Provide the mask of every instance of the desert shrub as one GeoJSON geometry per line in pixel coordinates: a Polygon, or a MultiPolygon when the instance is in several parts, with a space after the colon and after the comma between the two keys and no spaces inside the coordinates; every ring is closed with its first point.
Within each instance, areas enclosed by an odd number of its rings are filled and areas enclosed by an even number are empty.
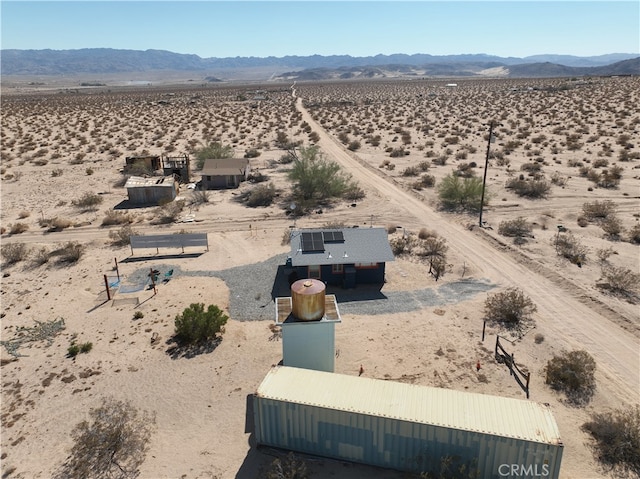
{"type": "Polygon", "coordinates": [[[504,236],[511,237],[518,237],[531,236],[532,231],[532,227],[523,217],[519,217],[513,220],[507,220],[503,221],[499,224],[498,231],[499,234],[504,236]]]}
{"type": "Polygon", "coordinates": [[[640,290],[640,274],[637,273],[627,268],[623,267],[608,266],[603,268],[601,281],[597,284],[600,288],[605,289],[615,294],[622,296],[631,296],[640,290]]]}
{"type": "Polygon", "coordinates": [[[537,312],[537,307],[530,298],[525,295],[523,291],[512,286],[504,291],[489,295],[485,301],[484,309],[485,317],[488,321],[495,322],[511,327],[517,327],[522,323],[530,319],[533,313],[537,312]]]}
{"type": "Polygon", "coordinates": [[[544,340],[544,335],[540,333],[536,333],[534,337],[534,340],[535,344],[541,344],[544,340]]]}
{"type": "Polygon", "coordinates": [[[194,151],[196,162],[196,167],[201,170],[206,159],[218,159],[231,158],[234,154],[232,146],[224,145],[218,142],[211,142],[194,151]]]}
{"type": "Polygon", "coordinates": [[[129,213],[121,211],[111,210],[107,210],[103,219],[102,218],[101,226],[109,226],[116,225],[129,224],[133,222],[133,218],[129,213]]]}
{"type": "Polygon", "coordinates": [[[176,200],[178,201],[173,201],[161,206],[156,209],[156,217],[155,222],[161,224],[166,224],[175,222],[177,220],[185,205],[185,200],[176,200]]]}
{"type": "Polygon", "coordinates": [[[77,356],[78,355],[80,351],[80,346],[75,343],[73,343],[68,347],[67,352],[67,357],[73,358],[77,356]]]}
{"type": "Polygon", "coordinates": [[[444,166],[446,163],[448,159],[449,158],[445,155],[442,155],[432,159],[432,163],[439,166],[444,166]]]}
{"type": "Polygon", "coordinates": [[[93,344],[90,342],[85,342],[87,343],[82,343],[80,346],[80,353],[87,353],[91,351],[93,347],[93,344]]]}
{"type": "Polygon", "coordinates": [[[418,237],[419,239],[424,240],[434,237],[438,237],[438,235],[436,231],[430,230],[426,228],[422,228],[419,230],[418,237]]]}
{"type": "Polygon", "coordinates": [[[529,180],[518,178],[514,178],[507,181],[506,186],[507,189],[512,189],[519,197],[538,198],[546,198],[550,192],[551,186],[546,180],[529,180]]]}
{"type": "Polygon", "coordinates": [[[229,318],[215,305],[209,305],[205,311],[203,303],[193,303],[175,318],[175,336],[177,341],[184,344],[189,344],[200,343],[215,339],[216,335],[224,330],[224,326],[229,318]]]}
{"type": "Polygon", "coordinates": [[[619,185],[621,177],[620,172],[622,170],[614,170],[615,166],[608,170],[603,170],[601,174],[598,177],[596,183],[599,187],[610,189],[615,188],[619,185]]]}
{"type": "Polygon", "coordinates": [[[109,231],[109,237],[111,241],[114,246],[122,246],[129,245],[131,236],[135,235],[135,231],[133,229],[130,225],[123,225],[120,229],[114,230],[109,231]]]}
{"type": "Polygon", "coordinates": [[[27,231],[29,228],[28,224],[19,222],[12,225],[11,226],[9,230],[9,234],[11,235],[20,234],[27,231]]]}
{"type": "Polygon", "coordinates": [[[596,200],[592,203],[587,202],[583,204],[583,215],[589,222],[598,222],[604,220],[610,216],[615,215],[617,208],[614,202],[610,200],[605,200],[601,202],[596,200]]]}
{"type": "Polygon", "coordinates": [[[583,424],[582,429],[591,434],[595,442],[593,446],[596,457],[604,465],[614,470],[620,477],[629,476],[633,474],[640,476],[640,406],[636,405],[608,412],[592,414],[590,420],[583,424]]]}
{"type": "Polygon", "coordinates": [[[402,235],[404,236],[396,237],[393,238],[389,241],[393,254],[399,256],[406,254],[410,254],[416,248],[417,244],[414,236],[410,235],[402,235]]]}
{"type": "Polygon", "coordinates": [[[588,250],[574,235],[570,233],[555,236],[555,245],[557,253],[567,259],[572,263],[581,266],[586,262],[588,250]]]}
{"type": "Polygon", "coordinates": [[[404,177],[417,176],[419,172],[419,169],[415,166],[409,166],[402,171],[401,175],[404,177]]]}
{"type": "Polygon", "coordinates": [[[48,231],[54,232],[55,231],[61,231],[71,226],[74,223],[70,219],[64,218],[56,217],[51,219],[47,225],[48,227],[48,231]]]}
{"type": "Polygon", "coordinates": [[[71,433],[74,442],[69,456],[55,474],[55,479],[123,479],[134,478],[139,475],[139,467],[143,462],[148,449],[148,442],[155,424],[155,414],[145,412],[141,413],[128,402],[108,398],[103,400],[102,404],[89,412],[90,421],[84,420],[74,427],[71,433]]]}
{"type": "Polygon", "coordinates": [[[610,161],[605,158],[598,158],[593,160],[592,165],[593,168],[598,168],[607,167],[610,161]]]}
{"type": "Polygon", "coordinates": [[[144,313],[141,311],[139,310],[135,312],[133,316],[134,319],[140,319],[144,318],[144,313]]]}
{"type": "Polygon", "coordinates": [[[520,169],[529,173],[530,174],[536,173],[541,171],[542,167],[541,163],[535,162],[530,162],[523,164],[520,169]]]}
{"type": "Polygon", "coordinates": [[[563,176],[559,173],[558,172],[554,172],[551,177],[551,183],[557,186],[561,187],[566,185],[568,181],[568,178],[563,176]]]}
{"type": "Polygon", "coordinates": [[[248,179],[250,182],[255,183],[261,183],[267,181],[269,178],[269,176],[259,171],[255,170],[253,170],[248,179]]]}
{"type": "Polygon", "coordinates": [[[395,148],[393,149],[389,152],[389,156],[393,158],[402,157],[409,153],[405,151],[404,148],[400,147],[399,148],[395,148]]]}
{"type": "Polygon", "coordinates": [[[316,145],[308,147],[301,147],[299,156],[295,159],[291,170],[288,174],[289,178],[293,183],[293,197],[303,203],[317,203],[330,198],[342,197],[346,190],[354,184],[350,181],[350,175],[344,173],[338,164],[327,160],[316,145]]]}
{"type": "Polygon", "coordinates": [[[579,216],[577,219],[577,223],[580,227],[584,227],[588,226],[589,222],[584,216],[579,216]]]}
{"type": "Polygon", "coordinates": [[[278,458],[274,459],[265,474],[263,479],[308,479],[310,476],[305,462],[297,457],[293,452],[289,452],[285,458],[278,458]]]}
{"type": "Polygon", "coordinates": [[[4,259],[7,264],[14,264],[19,262],[25,260],[29,253],[29,249],[26,244],[22,243],[4,243],[0,248],[0,254],[4,259]]]}
{"type": "Polygon", "coordinates": [[[544,369],[545,375],[545,382],[554,389],[565,392],[567,398],[570,402],[579,404],[587,402],[591,397],[595,389],[595,377],[596,363],[592,356],[585,350],[573,350],[575,351],[566,352],[558,356],[554,355],[547,363],[544,369]]]}
{"type": "Polygon", "coordinates": [[[204,204],[209,203],[210,199],[210,192],[206,190],[197,190],[193,191],[190,199],[190,205],[194,206],[198,206],[204,204]]]}
{"type": "Polygon", "coordinates": [[[428,171],[430,167],[430,164],[426,161],[422,161],[418,164],[418,168],[422,171],[428,171]]]}
{"type": "Polygon", "coordinates": [[[436,182],[435,176],[427,174],[423,174],[420,178],[419,183],[421,187],[423,187],[430,188],[435,186],[436,182]]]}
{"type": "Polygon", "coordinates": [[[392,234],[396,232],[397,230],[397,226],[393,225],[388,225],[386,228],[386,230],[388,234],[392,234]]]}
{"type": "Polygon", "coordinates": [[[349,201],[355,201],[359,200],[364,199],[366,195],[365,191],[356,184],[352,182],[346,189],[343,194],[344,198],[349,201]]]}
{"type": "Polygon", "coordinates": [[[279,162],[281,164],[289,164],[293,162],[296,158],[296,156],[290,152],[288,152],[280,157],[279,162]]]}
{"type": "Polygon", "coordinates": [[[356,140],[351,140],[348,145],[348,149],[351,151],[356,151],[361,148],[361,144],[360,141],[356,140]]]}
{"type": "Polygon", "coordinates": [[[29,217],[31,213],[25,209],[18,214],[18,218],[20,219],[24,219],[29,217]]]}
{"type": "Polygon", "coordinates": [[[457,166],[457,170],[453,173],[464,178],[468,178],[474,176],[475,172],[471,163],[469,163],[463,162],[465,163],[461,163],[457,166]]]}
{"type": "Polygon", "coordinates": [[[50,257],[50,253],[48,249],[48,248],[43,246],[36,250],[32,258],[32,260],[36,265],[40,266],[47,263],[49,261],[50,257]]]}
{"type": "Polygon", "coordinates": [[[624,230],[622,222],[618,217],[614,215],[609,215],[605,220],[600,223],[600,226],[605,233],[610,237],[616,239],[620,237],[624,230]]]}
{"type": "Polygon", "coordinates": [[[94,174],[94,170],[91,168],[86,168],[85,173],[89,176],[94,174]]]}
{"type": "Polygon", "coordinates": [[[54,177],[58,177],[63,175],[64,170],[59,168],[57,169],[52,170],[51,176],[54,177]]]}
{"type": "Polygon", "coordinates": [[[618,254],[613,248],[609,247],[610,248],[598,249],[596,252],[598,259],[601,263],[606,263],[611,255],[618,254]]]}
{"type": "Polygon", "coordinates": [[[103,201],[103,197],[91,192],[87,192],[79,198],[75,200],[72,200],[72,205],[80,209],[88,211],[95,210],[103,201]]]}
{"type": "Polygon", "coordinates": [[[266,206],[271,205],[276,195],[276,191],[275,186],[272,182],[267,185],[258,185],[251,189],[248,194],[246,201],[247,206],[252,207],[266,206]]]}
{"type": "MultiPolygon", "coordinates": [[[[449,174],[442,179],[438,187],[438,194],[443,208],[453,210],[457,209],[475,211],[479,211],[482,194],[482,179],[475,177],[461,179],[457,176],[453,174],[449,174]]],[[[485,193],[485,200],[489,199],[489,195],[485,193]]]]}
{"type": "Polygon", "coordinates": [[[254,158],[259,157],[261,153],[259,150],[255,149],[249,149],[245,151],[244,158],[254,158]]]}
{"type": "Polygon", "coordinates": [[[629,242],[635,244],[640,244],[640,224],[635,224],[633,227],[628,230],[627,237],[629,242]]]}

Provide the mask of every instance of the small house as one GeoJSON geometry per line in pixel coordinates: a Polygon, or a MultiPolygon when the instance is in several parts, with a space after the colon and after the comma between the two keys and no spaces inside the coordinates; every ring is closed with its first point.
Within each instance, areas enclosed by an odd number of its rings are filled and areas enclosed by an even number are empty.
{"type": "Polygon", "coordinates": [[[159,177],[147,177],[131,176],[124,185],[127,190],[129,202],[134,205],[156,205],[173,201],[176,197],[179,191],[179,187],[173,176],[159,177]]]}
{"type": "Polygon", "coordinates": [[[241,182],[247,180],[250,172],[250,164],[248,159],[244,158],[228,158],[224,159],[209,159],[205,160],[201,173],[202,177],[201,184],[202,188],[207,190],[212,189],[237,188],[241,182]]]}
{"type": "Polygon", "coordinates": [[[327,284],[350,288],[362,283],[375,284],[384,284],[386,262],[395,260],[389,243],[387,232],[384,228],[344,228],[342,229],[305,229],[291,231],[291,252],[287,260],[287,265],[290,269],[290,281],[299,278],[308,278],[319,279],[327,284]]]}
{"type": "Polygon", "coordinates": [[[162,161],[160,156],[154,155],[149,155],[145,156],[131,156],[125,158],[125,174],[129,171],[133,172],[140,174],[140,171],[145,170],[150,173],[162,169],[162,161]]]}

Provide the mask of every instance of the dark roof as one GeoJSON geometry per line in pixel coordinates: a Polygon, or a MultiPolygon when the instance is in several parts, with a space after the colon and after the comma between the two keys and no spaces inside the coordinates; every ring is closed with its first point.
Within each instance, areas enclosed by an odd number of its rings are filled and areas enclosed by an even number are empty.
{"type": "Polygon", "coordinates": [[[387,231],[383,228],[345,228],[343,229],[302,229],[292,231],[291,242],[291,257],[293,266],[344,264],[385,262],[394,260],[394,256],[388,241],[387,231]],[[329,235],[325,235],[320,247],[317,246],[317,241],[313,243],[313,251],[308,251],[308,247],[303,247],[302,237],[304,233],[311,233],[336,232],[342,232],[344,241],[339,241],[339,235],[333,235],[334,239],[329,235]]]}
{"type": "Polygon", "coordinates": [[[224,159],[205,159],[201,174],[207,176],[217,176],[244,175],[249,164],[249,160],[244,158],[228,158],[224,159]]]}

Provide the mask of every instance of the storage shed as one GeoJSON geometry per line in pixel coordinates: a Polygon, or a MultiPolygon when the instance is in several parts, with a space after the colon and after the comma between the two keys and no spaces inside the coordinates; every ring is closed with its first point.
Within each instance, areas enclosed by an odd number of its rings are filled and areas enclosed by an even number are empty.
{"type": "Polygon", "coordinates": [[[125,187],[127,190],[129,202],[136,205],[156,205],[165,202],[169,202],[175,199],[178,193],[178,184],[172,176],[164,177],[150,177],[148,178],[135,176],[131,176],[125,183],[125,187]]]}
{"type": "Polygon", "coordinates": [[[412,472],[439,472],[442,458],[454,457],[453,466],[465,465],[478,471],[478,478],[510,478],[514,467],[532,477],[558,478],[563,450],[557,425],[548,406],[530,401],[346,375],[282,366],[271,368],[256,392],[253,405],[256,443],[301,452],[412,472]]]}

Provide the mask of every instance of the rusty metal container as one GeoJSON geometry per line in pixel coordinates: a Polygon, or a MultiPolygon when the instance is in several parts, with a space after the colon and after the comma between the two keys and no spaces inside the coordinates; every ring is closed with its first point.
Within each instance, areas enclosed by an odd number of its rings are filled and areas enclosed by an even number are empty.
{"type": "Polygon", "coordinates": [[[313,321],[320,320],[324,316],[325,300],[325,284],[319,280],[313,279],[302,279],[294,282],[291,286],[292,308],[292,314],[297,320],[306,321],[313,321]]]}

